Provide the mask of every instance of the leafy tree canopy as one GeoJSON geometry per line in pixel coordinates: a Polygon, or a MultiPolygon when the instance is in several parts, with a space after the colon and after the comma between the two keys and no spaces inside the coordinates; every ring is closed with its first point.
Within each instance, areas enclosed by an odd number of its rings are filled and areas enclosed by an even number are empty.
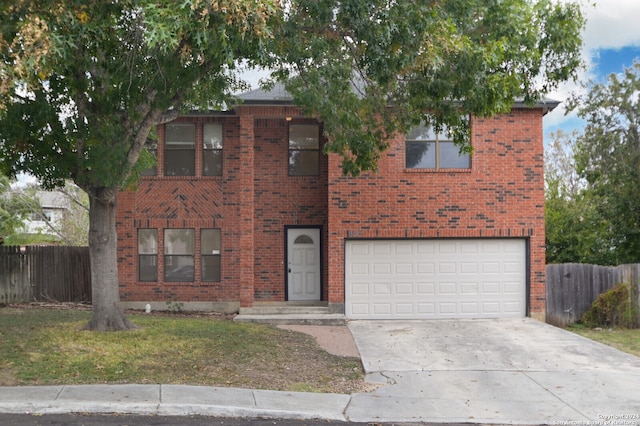
{"type": "Polygon", "coordinates": [[[322,120],[329,140],[327,150],[343,155],[343,172],[356,175],[363,170],[375,170],[380,153],[386,148],[388,136],[397,131],[406,132],[408,128],[422,120],[439,127],[446,126],[463,149],[469,149],[468,115],[484,116],[509,111],[516,97],[532,103],[556,87],[558,83],[575,77],[580,63],[581,30],[584,22],[578,6],[572,3],[559,4],[550,1],[492,0],[458,0],[419,2],[390,2],[386,0],[314,0],[293,2],[292,8],[284,14],[284,22],[276,31],[274,50],[280,78],[290,78],[287,85],[299,104],[322,120]]]}
{"type": "Polygon", "coordinates": [[[6,140],[17,141],[19,135],[38,135],[42,142],[35,146],[27,141],[5,144],[4,154],[12,168],[27,170],[52,185],[72,176],[82,188],[119,186],[129,177],[150,127],[161,121],[163,112],[188,106],[219,107],[242,85],[235,70],[239,61],[273,68],[278,79],[285,79],[298,104],[323,120],[330,141],[327,150],[344,155],[344,172],[352,174],[373,169],[390,133],[401,131],[423,119],[448,127],[462,146],[468,149],[468,114],[486,116],[509,110],[515,97],[532,102],[567,79],[573,78],[580,63],[581,31],[584,21],[576,3],[559,4],[548,0],[455,0],[431,2],[414,2],[311,0],[280,2],[189,0],[179,2],[144,0],[81,2],[53,0],[34,1],[24,0],[2,7],[2,105],[13,105],[6,113],[6,122],[19,120],[25,124],[4,135],[6,140]]]}
{"type": "Polygon", "coordinates": [[[120,187],[130,176],[151,128],[162,121],[164,112],[198,101],[205,106],[219,106],[238,85],[232,71],[238,58],[257,60],[264,50],[260,48],[269,31],[268,21],[275,15],[275,5],[269,2],[241,1],[116,1],[100,0],[89,4],[79,1],[37,0],[1,6],[0,64],[3,114],[1,127],[3,164],[12,174],[20,170],[30,172],[48,186],[60,185],[64,178],[71,178],[91,195],[103,188],[120,187]]]}
{"type": "Polygon", "coordinates": [[[597,200],[596,205],[600,223],[605,223],[606,241],[594,241],[593,244],[602,244],[601,250],[608,252],[611,263],[640,263],[640,182],[640,64],[636,61],[633,66],[624,70],[621,75],[611,74],[605,83],[589,83],[587,95],[573,97],[570,103],[570,108],[577,111],[579,116],[587,122],[584,133],[577,138],[575,148],[576,169],[579,175],[586,180],[591,199],[597,200]]]}
{"type": "Polygon", "coordinates": [[[580,135],[576,130],[570,134],[559,131],[551,134],[551,141],[545,150],[545,202],[546,248],[546,263],[593,263],[593,235],[590,231],[594,222],[594,207],[586,193],[586,185],[577,174],[574,155],[575,139],[580,135]]]}

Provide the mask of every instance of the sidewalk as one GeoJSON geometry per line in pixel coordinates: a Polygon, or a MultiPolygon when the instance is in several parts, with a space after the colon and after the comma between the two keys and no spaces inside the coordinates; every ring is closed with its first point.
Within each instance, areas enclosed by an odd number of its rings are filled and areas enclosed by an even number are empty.
{"type": "Polygon", "coordinates": [[[27,386],[13,387],[0,387],[0,413],[54,414],[75,412],[84,413],[114,413],[148,415],[196,415],[238,417],[254,417],[288,419],[318,419],[346,421],[345,412],[351,399],[351,395],[287,392],[199,386],[171,385],[133,385],[126,385],[27,386]]]}

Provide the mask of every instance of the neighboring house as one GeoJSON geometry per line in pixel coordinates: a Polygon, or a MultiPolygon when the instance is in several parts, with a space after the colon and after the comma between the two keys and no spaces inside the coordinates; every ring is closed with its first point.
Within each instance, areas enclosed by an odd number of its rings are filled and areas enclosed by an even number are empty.
{"type": "Polygon", "coordinates": [[[485,119],[472,119],[472,155],[461,155],[446,137],[421,128],[395,138],[380,160],[379,171],[355,178],[342,175],[339,155],[324,155],[322,124],[301,115],[286,92],[277,86],[272,92],[254,91],[242,96],[244,103],[228,111],[187,114],[158,128],[157,167],[141,179],[137,191],[120,192],[117,213],[119,273],[122,300],[130,307],[151,303],[181,302],[194,308],[227,311],[275,303],[326,305],[331,313],[345,313],[348,318],[480,318],[532,316],[543,320],[545,313],[545,261],[543,147],[542,118],[557,102],[543,103],[531,107],[516,102],[511,113],[485,119]]]}
{"type": "Polygon", "coordinates": [[[26,234],[50,235],[53,240],[57,240],[60,236],[54,231],[60,228],[65,215],[69,211],[70,205],[70,201],[66,195],[58,191],[37,191],[34,198],[39,201],[40,209],[32,211],[24,222],[23,229],[26,234]]]}

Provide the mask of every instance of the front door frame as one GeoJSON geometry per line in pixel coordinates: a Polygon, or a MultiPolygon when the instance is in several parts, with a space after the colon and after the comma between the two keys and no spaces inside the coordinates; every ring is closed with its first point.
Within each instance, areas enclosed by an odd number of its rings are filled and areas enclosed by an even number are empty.
{"type": "Polygon", "coordinates": [[[285,301],[289,301],[289,230],[294,229],[310,229],[319,230],[319,243],[318,241],[319,257],[318,273],[319,283],[319,299],[315,300],[309,300],[309,302],[318,301],[322,301],[323,297],[324,282],[323,281],[323,263],[324,259],[323,252],[323,229],[322,225],[285,225],[284,242],[285,248],[284,252],[285,256],[284,263],[285,285],[285,301]]]}

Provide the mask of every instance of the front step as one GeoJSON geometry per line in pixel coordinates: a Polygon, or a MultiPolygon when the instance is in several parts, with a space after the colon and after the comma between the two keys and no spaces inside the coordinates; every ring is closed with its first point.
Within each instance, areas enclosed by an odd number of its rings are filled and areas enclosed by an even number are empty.
{"type": "Polygon", "coordinates": [[[342,314],[323,314],[319,315],[315,314],[282,314],[256,315],[240,314],[234,317],[233,321],[247,323],[251,322],[256,323],[264,323],[278,325],[310,325],[333,326],[341,326],[346,324],[346,317],[342,314]]]}
{"type": "Polygon", "coordinates": [[[259,305],[254,307],[240,308],[239,311],[239,315],[271,315],[294,314],[299,314],[322,315],[330,313],[328,307],[324,306],[311,306],[289,305],[259,305]]]}
{"type": "Polygon", "coordinates": [[[279,303],[277,304],[260,304],[252,307],[244,308],[240,308],[239,313],[234,319],[234,321],[241,322],[247,322],[266,323],[280,325],[333,325],[346,325],[346,320],[344,314],[332,314],[327,306],[321,304],[305,305],[293,303],[279,303]]]}

